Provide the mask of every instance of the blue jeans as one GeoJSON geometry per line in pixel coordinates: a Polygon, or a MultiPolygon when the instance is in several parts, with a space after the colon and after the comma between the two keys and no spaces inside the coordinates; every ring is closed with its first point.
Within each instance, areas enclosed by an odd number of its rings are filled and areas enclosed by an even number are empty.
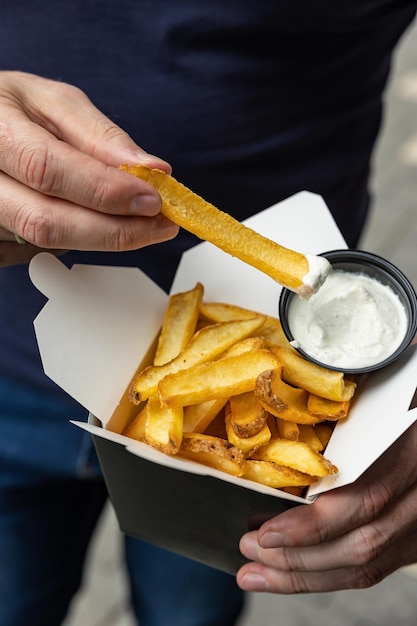
{"type": "MultiPolygon", "coordinates": [[[[58,626],[64,618],[71,600],[81,583],[85,554],[97,521],[107,499],[107,495],[90,436],[67,422],[71,418],[81,419],[80,408],[76,405],[65,404],[59,398],[47,397],[0,379],[0,626],[58,626]]],[[[125,537],[125,553],[131,589],[132,606],[141,626],[233,626],[242,610],[244,597],[231,576],[130,537],[125,537]]]]}

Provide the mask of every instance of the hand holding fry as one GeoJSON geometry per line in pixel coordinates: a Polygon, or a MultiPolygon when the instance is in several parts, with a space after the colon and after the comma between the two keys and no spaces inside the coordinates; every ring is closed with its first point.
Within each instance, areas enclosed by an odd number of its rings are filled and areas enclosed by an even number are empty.
{"type": "Polygon", "coordinates": [[[110,251],[131,250],[174,237],[179,228],[160,213],[161,201],[153,187],[118,170],[121,161],[138,161],[169,171],[170,166],[162,160],[141,150],[128,135],[102,114],[80,90],[63,82],[49,80],[23,72],[1,71],[0,76],[0,121],[3,149],[0,156],[0,188],[1,192],[0,241],[5,241],[0,252],[0,264],[5,265],[28,261],[42,248],[54,250],[96,250],[110,251]],[[15,234],[32,244],[24,246],[16,243],[15,234]],[[13,150],[5,147],[14,146],[13,150]]]}

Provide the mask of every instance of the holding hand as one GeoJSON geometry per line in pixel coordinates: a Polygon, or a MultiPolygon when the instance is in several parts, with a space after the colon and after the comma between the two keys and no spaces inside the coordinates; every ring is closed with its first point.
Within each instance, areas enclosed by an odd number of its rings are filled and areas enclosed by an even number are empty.
{"type": "Polygon", "coordinates": [[[264,523],[259,530],[250,532],[241,538],[240,551],[252,562],[243,566],[238,572],[237,581],[242,589],[255,592],[267,592],[283,594],[331,591],[369,587],[379,582],[396,570],[417,561],[417,422],[359,479],[353,484],[322,495],[311,505],[302,505],[287,511],[264,523]]]}
{"type": "Polygon", "coordinates": [[[0,241],[13,243],[0,243],[0,265],[27,261],[37,252],[37,248],[107,251],[131,250],[173,238],[179,229],[160,213],[161,201],[154,189],[143,181],[117,169],[121,163],[142,163],[168,171],[170,167],[166,162],[141,150],[128,135],[97,110],[83,92],[73,86],[18,72],[0,72],[0,241]],[[19,237],[34,245],[18,246],[19,237]]]}

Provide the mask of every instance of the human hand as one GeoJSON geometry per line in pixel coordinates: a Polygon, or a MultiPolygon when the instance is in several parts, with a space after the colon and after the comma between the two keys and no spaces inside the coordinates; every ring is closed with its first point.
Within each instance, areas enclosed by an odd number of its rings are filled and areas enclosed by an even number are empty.
{"type": "Polygon", "coordinates": [[[237,575],[237,582],[242,589],[254,592],[267,592],[281,594],[314,593],[371,587],[401,567],[417,561],[417,422],[372,465],[370,469],[353,484],[322,495],[311,505],[300,505],[267,521],[256,531],[249,532],[241,538],[240,547],[242,554],[252,562],[242,566],[237,575]]]}
{"type": "Polygon", "coordinates": [[[170,172],[170,167],[166,162],[141,150],[127,134],[96,109],[84,93],[72,86],[19,72],[0,72],[0,265],[27,261],[41,248],[67,250],[121,251],[135,249],[173,238],[179,228],[160,213],[161,201],[155,190],[143,181],[117,169],[121,163],[144,163],[170,172]],[[20,246],[16,241],[15,234],[33,245],[20,246]]]}

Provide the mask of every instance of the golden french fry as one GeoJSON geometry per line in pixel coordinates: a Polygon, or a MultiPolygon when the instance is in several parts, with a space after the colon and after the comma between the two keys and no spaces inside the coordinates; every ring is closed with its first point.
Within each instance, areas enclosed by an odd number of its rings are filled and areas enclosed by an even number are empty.
{"type": "Polygon", "coordinates": [[[303,496],[305,489],[305,487],[299,486],[295,486],[291,487],[282,487],[280,490],[285,492],[296,496],[301,497],[303,496]]]}
{"type": "Polygon", "coordinates": [[[264,409],[255,396],[252,390],[245,393],[237,395],[231,397],[229,401],[231,416],[231,426],[238,438],[252,437],[263,428],[268,418],[269,413],[264,409]]]}
{"type": "Polygon", "coordinates": [[[346,417],[349,411],[351,400],[347,400],[340,402],[326,399],[310,393],[307,404],[308,410],[311,414],[321,418],[323,421],[328,420],[335,421],[346,417]]]}
{"type": "Polygon", "coordinates": [[[302,295],[309,295],[318,290],[330,271],[330,263],[323,257],[314,256],[314,264],[303,254],[284,247],[259,234],[220,210],[193,192],[167,173],[158,169],[152,169],[144,165],[122,165],[120,169],[141,178],[156,188],[162,199],[162,213],[174,222],[203,240],[209,241],[224,251],[258,269],[271,277],[277,282],[302,295]]]}
{"type": "Polygon", "coordinates": [[[293,387],[287,384],[281,379],[282,371],[282,365],[277,368],[263,371],[259,376],[256,382],[255,389],[255,395],[265,409],[277,417],[300,424],[314,424],[320,421],[320,418],[314,416],[309,413],[307,408],[308,394],[304,389],[293,387]]]}
{"type": "Polygon", "coordinates": [[[228,321],[246,319],[251,319],[256,316],[261,314],[257,312],[232,304],[220,302],[202,302],[200,305],[200,313],[207,319],[217,323],[228,321]]]}
{"type": "Polygon", "coordinates": [[[199,307],[202,300],[203,292],[203,287],[201,283],[197,283],[195,287],[189,291],[175,294],[170,296],[158,341],[153,364],[157,366],[166,364],[178,355],[185,347],[191,339],[195,332],[199,313],[199,307]]]}
{"type": "Polygon", "coordinates": [[[289,342],[282,328],[281,323],[279,319],[271,316],[267,316],[264,323],[256,333],[264,337],[267,343],[268,347],[282,347],[290,350],[294,350],[294,349],[289,342]]]}
{"type": "Polygon", "coordinates": [[[277,418],[271,414],[268,415],[267,423],[269,428],[271,432],[271,439],[279,437],[279,435],[277,427],[277,418]]]}
{"type": "Polygon", "coordinates": [[[315,449],[320,452],[323,450],[323,446],[321,440],[318,436],[315,430],[315,426],[307,424],[299,424],[299,441],[302,441],[308,444],[315,449]]]}
{"type": "Polygon", "coordinates": [[[229,398],[217,398],[219,399],[209,400],[197,404],[186,406],[184,408],[184,432],[196,432],[203,433],[208,427],[213,420],[223,408],[229,398]]]}
{"type": "Polygon", "coordinates": [[[346,380],[342,372],[333,371],[317,365],[305,359],[294,350],[290,350],[280,347],[270,347],[274,352],[284,367],[283,375],[282,377],[284,381],[293,385],[304,389],[309,392],[330,400],[341,401],[349,400],[354,396],[356,385],[353,381],[346,380]]]}
{"type": "Polygon", "coordinates": [[[271,438],[271,432],[266,422],[264,424],[256,433],[249,437],[242,437],[236,434],[235,430],[232,423],[232,414],[229,401],[228,405],[226,406],[225,417],[225,421],[227,437],[230,443],[246,453],[252,452],[268,442],[271,438]]]}
{"type": "MultiPolygon", "coordinates": [[[[247,459],[246,466],[243,478],[257,482],[273,488],[287,488],[299,486],[304,487],[316,483],[318,478],[291,468],[287,466],[280,465],[271,461],[247,459]]],[[[298,491],[296,495],[302,495],[298,491]]]]}
{"type": "Polygon", "coordinates": [[[267,349],[266,342],[263,337],[255,336],[250,336],[237,342],[228,348],[225,352],[221,354],[221,358],[225,357],[234,356],[248,352],[252,350],[263,349],[267,349]]]}
{"type": "Polygon", "coordinates": [[[132,382],[129,389],[129,398],[135,405],[157,392],[159,382],[168,374],[186,369],[209,360],[215,358],[233,344],[254,332],[263,322],[261,317],[251,319],[227,322],[204,327],[196,333],[182,352],[168,363],[160,366],[149,366],[138,375],[132,382]]]}
{"type": "Polygon", "coordinates": [[[322,446],[322,450],[324,450],[328,443],[333,432],[333,427],[328,424],[321,422],[315,426],[315,433],[319,438],[321,442],[322,446]]]}
{"type": "Polygon", "coordinates": [[[279,319],[234,305],[202,302],[203,286],[198,282],[193,289],[171,297],[164,319],[153,364],[136,375],[129,388],[129,397],[134,404],[145,403],[136,417],[125,429],[123,434],[147,443],[168,454],[175,454],[237,476],[302,496],[304,488],[322,477],[337,473],[337,468],[322,454],[333,431],[332,422],[346,415],[357,384],[342,374],[310,363],[295,351],[285,337],[279,319]]]}
{"type": "Polygon", "coordinates": [[[226,472],[235,476],[241,476],[245,470],[246,461],[243,452],[225,440],[205,434],[193,433],[184,433],[181,448],[179,454],[180,456],[226,472]]]}
{"type": "Polygon", "coordinates": [[[277,417],[275,417],[277,432],[279,438],[293,440],[298,440],[299,436],[299,426],[297,423],[293,422],[277,417]]]}
{"type": "Polygon", "coordinates": [[[290,467],[294,469],[312,476],[322,477],[338,473],[338,469],[328,460],[316,450],[304,442],[281,439],[275,439],[257,450],[252,456],[253,459],[260,460],[272,461],[278,464],[290,467]]]}
{"type": "Polygon", "coordinates": [[[141,441],[146,441],[145,433],[145,429],[147,413],[147,405],[145,403],[137,415],[126,427],[123,432],[123,434],[136,440],[141,441]]]}
{"type": "Polygon", "coordinates": [[[204,327],[209,326],[213,324],[213,322],[204,318],[199,315],[197,322],[196,328],[196,332],[197,331],[204,327]]]}
{"type": "Polygon", "coordinates": [[[181,407],[177,407],[169,408],[161,407],[158,395],[154,394],[148,398],[145,427],[145,436],[146,440],[149,444],[167,454],[172,455],[177,454],[180,448],[183,434],[183,411],[181,407]]]}
{"type": "Polygon", "coordinates": [[[186,406],[217,398],[228,398],[254,389],[256,380],[260,373],[269,367],[277,365],[276,357],[268,350],[260,349],[233,356],[221,358],[215,361],[208,361],[187,369],[183,369],[174,373],[165,376],[159,383],[158,388],[162,406],[186,406]]]}
{"type": "MultiPolygon", "coordinates": [[[[202,302],[200,306],[200,311],[204,318],[213,322],[218,322],[242,319],[249,319],[255,315],[260,315],[256,312],[236,305],[218,302],[210,302],[208,303],[202,302]]],[[[264,319],[264,323],[256,332],[257,335],[264,337],[268,345],[272,345],[284,347],[293,350],[292,347],[283,331],[281,323],[279,319],[265,314],[264,319]]]]}
{"type": "Polygon", "coordinates": [[[220,438],[226,440],[227,440],[227,436],[225,422],[225,418],[224,407],[210,423],[205,431],[205,434],[220,438]]]}

